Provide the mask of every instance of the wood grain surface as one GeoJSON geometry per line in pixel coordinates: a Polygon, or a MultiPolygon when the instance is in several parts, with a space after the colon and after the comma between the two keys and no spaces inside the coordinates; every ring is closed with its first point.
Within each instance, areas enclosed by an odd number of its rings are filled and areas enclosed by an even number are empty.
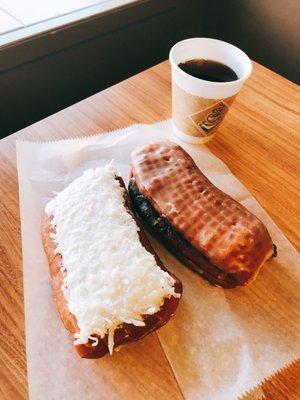
{"type": "MultiPolygon", "coordinates": [[[[0,399],[24,399],[28,397],[27,387],[22,278],[22,260],[15,147],[16,139],[40,141],[62,138],[78,137],[111,130],[135,123],[152,123],[171,117],[171,100],[170,67],[168,62],[164,62],[146,71],[95,95],[0,141],[0,359],[0,399]]],[[[299,129],[300,95],[299,88],[294,84],[256,63],[253,74],[237,98],[214,140],[208,144],[210,150],[226,163],[239,180],[249,189],[297,249],[300,248],[300,206],[299,191],[300,185],[299,162],[300,146],[299,129]]],[[[300,399],[300,362],[296,362],[287,368],[281,371],[246,396],[247,399],[292,400],[300,399]]],[[[158,365],[148,367],[148,371],[154,368],[164,372],[164,380],[160,379],[160,372],[153,375],[149,372],[148,379],[154,380],[153,384],[140,389],[140,398],[158,398],[162,399],[181,398],[173,373],[160,347],[157,337],[154,333],[146,339],[144,351],[156,351],[160,357],[158,365]]]]}

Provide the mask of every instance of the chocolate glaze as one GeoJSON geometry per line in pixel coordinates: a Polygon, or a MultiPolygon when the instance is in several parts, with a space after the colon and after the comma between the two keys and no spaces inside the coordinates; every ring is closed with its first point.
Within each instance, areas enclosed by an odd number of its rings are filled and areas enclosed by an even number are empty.
{"type": "Polygon", "coordinates": [[[144,147],[134,150],[131,155],[131,162],[132,174],[141,194],[149,201],[158,215],[163,217],[176,233],[180,233],[197,252],[205,256],[209,263],[224,273],[233,276],[238,285],[245,285],[254,280],[266,260],[270,258],[274,252],[272,240],[265,225],[245,207],[215,186],[200,170],[189,154],[176,143],[167,140],[148,144],[144,147]]]}
{"type": "Polygon", "coordinates": [[[233,288],[238,284],[233,275],[226,273],[210,263],[207,258],[191,245],[182,235],[172,228],[166,219],[159,215],[149,201],[140,192],[134,178],[131,178],[128,188],[133,204],[135,210],[139,216],[146,224],[150,229],[152,233],[158,237],[173,254],[191,269],[213,284],[226,288],[233,288]]]}

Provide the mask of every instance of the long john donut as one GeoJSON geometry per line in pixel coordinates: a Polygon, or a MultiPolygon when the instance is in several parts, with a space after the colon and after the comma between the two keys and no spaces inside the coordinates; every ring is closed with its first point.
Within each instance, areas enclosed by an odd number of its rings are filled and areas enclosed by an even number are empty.
{"type": "Polygon", "coordinates": [[[227,288],[239,285],[245,285],[254,280],[265,261],[272,257],[275,252],[271,237],[263,223],[242,205],[213,185],[199,169],[191,157],[178,145],[169,140],[150,144],[133,152],[131,156],[132,178],[129,185],[129,190],[136,211],[144,221],[151,229],[180,260],[192,269],[214,284],[227,288]]]}

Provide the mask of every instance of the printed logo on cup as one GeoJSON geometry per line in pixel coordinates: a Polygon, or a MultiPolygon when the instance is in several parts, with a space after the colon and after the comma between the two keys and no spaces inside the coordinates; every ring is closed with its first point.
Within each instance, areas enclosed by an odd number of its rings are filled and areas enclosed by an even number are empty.
{"type": "Polygon", "coordinates": [[[200,111],[189,116],[192,121],[196,126],[199,130],[207,136],[211,135],[224,118],[229,108],[229,106],[223,101],[219,101],[214,104],[200,111]]]}

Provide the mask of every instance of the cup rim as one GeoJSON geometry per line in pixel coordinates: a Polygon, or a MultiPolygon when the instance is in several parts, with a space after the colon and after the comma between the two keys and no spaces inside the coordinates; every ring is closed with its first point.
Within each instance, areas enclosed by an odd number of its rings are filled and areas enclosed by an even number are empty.
{"type": "Polygon", "coordinates": [[[253,66],[251,60],[245,52],[236,46],[228,42],[223,41],[218,39],[203,37],[195,37],[191,38],[185,39],[174,44],[171,49],[169,53],[169,59],[171,66],[175,69],[177,73],[181,74],[183,77],[191,79],[198,82],[200,81],[207,84],[214,86],[226,86],[235,85],[243,82],[248,79],[252,72],[253,66]],[[199,78],[197,78],[189,74],[184,71],[175,63],[173,55],[177,47],[183,43],[191,41],[198,40],[198,39],[210,41],[228,45],[237,50],[245,59],[248,63],[248,72],[243,76],[233,81],[227,82],[217,82],[209,81],[199,78]]]}

